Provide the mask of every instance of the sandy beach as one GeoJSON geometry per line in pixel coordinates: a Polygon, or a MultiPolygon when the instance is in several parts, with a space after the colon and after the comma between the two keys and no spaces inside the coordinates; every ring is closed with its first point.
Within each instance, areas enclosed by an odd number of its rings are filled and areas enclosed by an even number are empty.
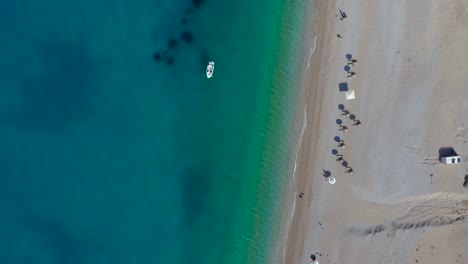
{"type": "Polygon", "coordinates": [[[284,264],[308,263],[310,254],[316,253],[321,263],[468,263],[468,189],[462,186],[468,171],[468,158],[466,140],[468,136],[468,53],[464,50],[468,39],[468,2],[461,0],[418,0],[414,1],[362,0],[351,1],[319,1],[319,20],[316,50],[311,59],[304,97],[307,108],[307,123],[299,150],[293,196],[297,197],[292,223],[290,227],[284,264]],[[439,163],[439,150],[451,146],[461,157],[461,163],[450,165],[439,163]],[[356,99],[347,101],[343,92],[339,92],[339,83],[347,82],[349,89],[355,91],[356,99]],[[353,170],[353,174],[345,174],[345,168],[331,151],[336,149],[353,170]],[[358,60],[354,66],[349,66],[355,77],[347,79],[347,57],[358,60]],[[329,184],[322,175],[323,170],[329,171],[336,180],[334,185],[329,184]],[[345,142],[345,148],[338,148],[337,137],[345,142]],[[348,127],[345,133],[339,131],[339,122],[348,127]],[[339,9],[346,12],[347,18],[340,20],[339,9]],[[361,121],[361,127],[353,126],[352,118],[361,121]],[[353,116],[342,116],[342,107],[353,116]]]}

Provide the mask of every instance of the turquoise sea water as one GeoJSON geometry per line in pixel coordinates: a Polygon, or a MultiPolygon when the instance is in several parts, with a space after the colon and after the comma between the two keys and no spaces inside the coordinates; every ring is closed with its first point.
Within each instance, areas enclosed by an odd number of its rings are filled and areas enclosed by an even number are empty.
{"type": "Polygon", "coordinates": [[[301,15],[299,3],[282,0],[199,1],[181,0],[149,0],[135,1],[113,0],[18,0],[0,2],[0,75],[0,263],[266,263],[276,242],[282,190],[288,178],[290,156],[291,116],[294,109],[294,34],[301,15]],[[209,59],[216,62],[214,78],[207,80],[204,70],[209,59]]]}

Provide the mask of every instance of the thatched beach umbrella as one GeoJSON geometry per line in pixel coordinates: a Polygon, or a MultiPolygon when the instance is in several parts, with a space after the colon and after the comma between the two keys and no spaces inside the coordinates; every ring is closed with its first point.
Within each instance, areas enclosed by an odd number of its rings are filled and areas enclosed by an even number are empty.
{"type": "Polygon", "coordinates": [[[350,114],[351,113],[347,110],[342,110],[341,115],[346,117],[349,118],[350,114]]]}
{"type": "Polygon", "coordinates": [[[340,140],[338,143],[338,147],[341,148],[345,148],[345,145],[344,140],[340,140]]]}
{"type": "Polygon", "coordinates": [[[349,59],[347,63],[348,66],[355,66],[357,64],[357,60],[353,59],[349,59]]]}
{"type": "Polygon", "coordinates": [[[342,154],[337,154],[339,155],[335,155],[337,156],[336,161],[341,163],[345,160],[344,159],[342,154]]]}
{"type": "Polygon", "coordinates": [[[361,121],[359,120],[354,120],[353,122],[353,126],[355,126],[360,127],[361,125],[361,121]]]}
{"type": "Polygon", "coordinates": [[[347,127],[342,125],[339,126],[339,131],[343,132],[344,134],[347,130],[347,127]]]}

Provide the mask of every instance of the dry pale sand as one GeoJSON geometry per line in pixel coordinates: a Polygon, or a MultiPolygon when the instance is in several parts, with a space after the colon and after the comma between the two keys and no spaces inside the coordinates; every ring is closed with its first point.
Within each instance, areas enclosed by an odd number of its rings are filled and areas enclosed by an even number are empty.
{"type": "Polygon", "coordinates": [[[337,0],[319,1],[320,14],[316,52],[312,57],[310,78],[304,96],[307,101],[307,124],[299,151],[295,195],[303,191],[305,196],[297,201],[288,239],[285,264],[307,263],[311,253],[319,252],[319,263],[468,263],[468,188],[462,187],[468,166],[468,67],[468,0],[337,0]],[[462,156],[462,164],[444,165],[437,161],[439,148],[451,146],[462,156]],[[341,82],[347,82],[356,93],[356,99],[347,102],[337,86],[341,82]],[[330,152],[336,148],[355,171],[352,175],[344,174],[344,168],[330,152]],[[363,123],[361,127],[354,127],[348,118],[341,116],[338,104],[342,104],[363,123]],[[359,63],[351,68],[358,75],[347,80],[344,67],[347,63],[346,54],[351,54],[359,63]],[[338,182],[334,185],[328,184],[322,175],[322,169],[330,170],[338,182]],[[346,143],[346,149],[338,149],[334,136],[340,136],[346,143]],[[349,127],[345,134],[338,131],[337,118],[349,127]],[[341,8],[349,17],[341,22],[336,15],[341,8]],[[345,37],[341,42],[336,36],[337,32],[345,37]]]}

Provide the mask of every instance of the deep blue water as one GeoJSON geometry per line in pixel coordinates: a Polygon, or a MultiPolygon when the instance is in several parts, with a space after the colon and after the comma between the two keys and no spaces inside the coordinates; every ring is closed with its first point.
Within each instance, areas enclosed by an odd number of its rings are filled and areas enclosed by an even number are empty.
{"type": "MultiPolygon", "coordinates": [[[[269,79],[277,51],[278,28],[283,0],[231,1],[148,0],[136,1],[112,0],[43,0],[0,1],[0,199],[0,263],[255,263],[250,247],[253,240],[266,231],[258,229],[253,225],[267,227],[268,210],[258,212],[256,187],[265,175],[253,169],[271,161],[263,156],[265,143],[276,141],[274,136],[262,139],[272,129],[271,122],[280,125],[285,116],[268,112],[271,103],[270,96],[276,92],[269,79]],[[216,60],[215,78],[207,81],[204,71],[208,60],[216,60]],[[233,248],[242,248],[246,252],[232,252],[233,248]]],[[[281,163],[267,167],[278,172],[281,163]]],[[[268,175],[272,186],[275,181],[273,175],[268,175]]],[[[265,192],[272,192],[272,187],[263,187],[265,192]]],[[[260,251],[257,244],[255,254],[266,254],[260,251]]],[[[274,103],[281,108],[278,97],[274,103]]],[[[274,128],[276,134],[285,130],[274,128]]],[[[270,157],[275,160],[281,152],[270,157]]],[[[265,201],[261,206],[272,205],[265,201]]]]}

